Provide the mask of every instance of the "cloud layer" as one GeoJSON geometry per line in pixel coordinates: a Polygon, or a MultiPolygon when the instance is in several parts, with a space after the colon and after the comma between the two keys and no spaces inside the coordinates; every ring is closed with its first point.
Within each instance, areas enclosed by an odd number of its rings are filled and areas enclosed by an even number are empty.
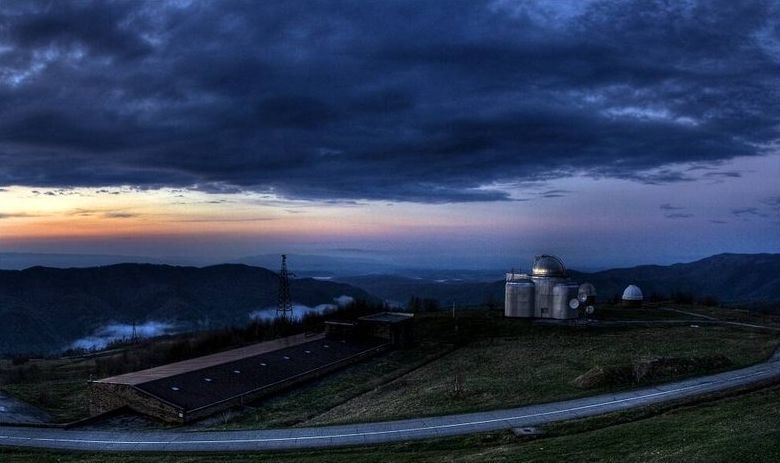
{"type": "MultiPolygon", "coordinates": [[[[780,97],[777,82],[780,65],[780,13],[772,1],[668,2],[605,2],[419,1],[407,2],[4,2],[0,7],[0,184],[46,187],[103,186],[182,187],[221,192],[255,191],[302,199],[449,202],[511,199],[508,192],[498,187],[577,174],[659,183],[689,180],[689,175],[668,166],[689,161],[711,166],[733,157],[760,155],[778,139],[780,97]]],[[[716,179],[738,176],[739,172],[707,173],[716,179]]]]}

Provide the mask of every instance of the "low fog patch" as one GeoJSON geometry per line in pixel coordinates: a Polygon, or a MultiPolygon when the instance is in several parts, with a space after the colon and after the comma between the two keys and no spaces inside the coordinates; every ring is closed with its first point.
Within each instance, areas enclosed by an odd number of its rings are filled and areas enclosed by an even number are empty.
{"type": "Polygon", "coordinates": [[[344,295],[342,295],[335,298],[334,297],[334,302],[336,303],[338,307],[344,307],[354,302],[354,298],[350,296],[344,295]]]}
{"type": "MultiPolygon", "coordinates": [[[[296,320],[302,319],[306,314],[313,313],[320,314],[346,306],[355,301],[351,296],[342,295],[334,298],[332,303],[326,303],[317,305],[313,307],[300,304],[293,303],[292,308],[292,318],[296,320]]],[[[249,318],[253,320],[270,320],[277,317],[277,307],[269,307],[253,311],[249,314],[249,318]]]]}
{"type": "MultiPolygon", "coordinates": [[[[69,347],[73,349],[99,350],[105,348],[113,342],[125,340],[130,340],[133,336],[133,324],[111,323],[96,330],[92,335],[81,338],[73,342],[69,347]]],[[[147,338],[176,333],[175,325],[166,322],[152,321],[148,321],[141,324],[135,324],[135,333],[137,338],[147,338]]]]}

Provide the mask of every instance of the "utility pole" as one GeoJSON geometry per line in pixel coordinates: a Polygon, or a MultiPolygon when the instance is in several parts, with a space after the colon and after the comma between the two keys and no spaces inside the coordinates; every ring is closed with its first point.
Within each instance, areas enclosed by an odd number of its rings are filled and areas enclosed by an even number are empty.
{"type": "Polygon", "coordinates": [[[288,272],[286,260],[287,256],[283,253],[282,258],[281,269],[279,273],[279,300],[277,310],[277,317],[292,320],[292,305],[290,293],[290,283],[289,278],[292,276],[296,276],[292,273],[288,272]]]}
{"type": "Polygon", "coordinates": [[[458,324],[458,320],[456,318],[456,313],[455,308],[456,310],[456,305],[454,301],[453,300],[452,307],[452,318],[454,330],[454,334],[455,332],[456,336],[459,330],[458,324]]]}

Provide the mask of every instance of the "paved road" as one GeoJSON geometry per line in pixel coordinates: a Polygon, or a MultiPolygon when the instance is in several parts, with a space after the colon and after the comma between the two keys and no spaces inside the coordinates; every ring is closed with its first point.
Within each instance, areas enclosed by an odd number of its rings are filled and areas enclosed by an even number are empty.
{"type": "Polygon", "coordinates": [[[661,307],[660,310],[665,311],[678,313],[708,320],[713,321],[718,321],[717,318],[706,315],[688,311],[672,308],[661,307]]]}
{"type": "Polygon", "coordinates": [[[207,432],[164,431],[110,432],[12,427],[0,427],[0,445],[95,451],[219,452],[306,448],[373,444],[450,436],[529,426],[608,413],[735,388],[771,379],[780,379],[780,350],[768,361],[742,369],[662,385],[613,394],[605,394],[580,399],[501,410],[416,419],[337,426],[268,430],[207,432]]]}

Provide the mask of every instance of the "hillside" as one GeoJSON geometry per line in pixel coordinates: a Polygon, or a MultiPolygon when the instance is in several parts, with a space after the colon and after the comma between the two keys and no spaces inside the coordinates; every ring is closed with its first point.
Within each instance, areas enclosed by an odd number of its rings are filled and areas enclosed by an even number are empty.
{"type": "MultiPolygon", "coordinates": [[[[243,265],[221,265],[202,268],[144,264],[120,264],[102,267],[61,269],[35,267],[19,271],[0,271],[0,343],[0,352],[43,352],[66,347],[75,340],[89,335],[110,323],[128,324],[150,322],[162,322],[184,330],[247,323],[251,311],[276,306],[278,282],[276,273],[265,269],[243,265]]],[[[334,298],[345,295],[357,298],[370,298],[366,292],[346,284],[310,279],[292,280],[291,290],[295,303],[311,306],[333,303],[334,298]]]]}
{"type": "Polygon", "coordinates": [[[700,297],[705,296],[712,296],[725,303],[771,301],[780,300],[780,254],[720,254],[689,263],[680,263],[668,266],[646,265],[629,268],[615,269],[586,274],[573,274],[575,278],[592,282],[599,289],[599,293],[605,297],[620,293],[630,282],[639,285],[647,296],[654,292],[665,295],[678,291],[700,297]]]}
{"type": "MultiPolygon", "coordinates": [[[[638,284],[647,297],[654,293],[666,296],[678,291],[698,297],[712,296],[725,303],[776,301],[780,300],[780,254],[720,254],[690,263],[681,263],[668,266],[646,265],[628,268],[622,268],[590,273],[571,271],[571,276],[575,281],[592,283],[596,286],[599,296],[603,300],[619,295],[628,284],[638,284]]],[[[501,272],[497,272],[497,281],[490,282],[468,281],[451,281],[439,282],[429,279],[410,278],[396,275],[371,275],[340,278],[339,280],[364,289],[387,300],[404,304],[412,296],[436,299],[443,304],[471,305],[482,304],[490,300],[502,302],[504,295],[504,283],[501,272]]]]}
{"type": "Polygon", "coordinates": [[[440,281],[424,278],[413,278],[397,275],[362,275],[356,276],[339,278],[338,281],[342,281],[363,289],[393,304],[405,305],[411,297],[417,297],[436,300],[443,305],[449,305],[453,303],[460,305],[474,305],[488,303],[491,299],[502,304],[504,296],[504,281],[485,282],[481,281],[440,281]]]}

